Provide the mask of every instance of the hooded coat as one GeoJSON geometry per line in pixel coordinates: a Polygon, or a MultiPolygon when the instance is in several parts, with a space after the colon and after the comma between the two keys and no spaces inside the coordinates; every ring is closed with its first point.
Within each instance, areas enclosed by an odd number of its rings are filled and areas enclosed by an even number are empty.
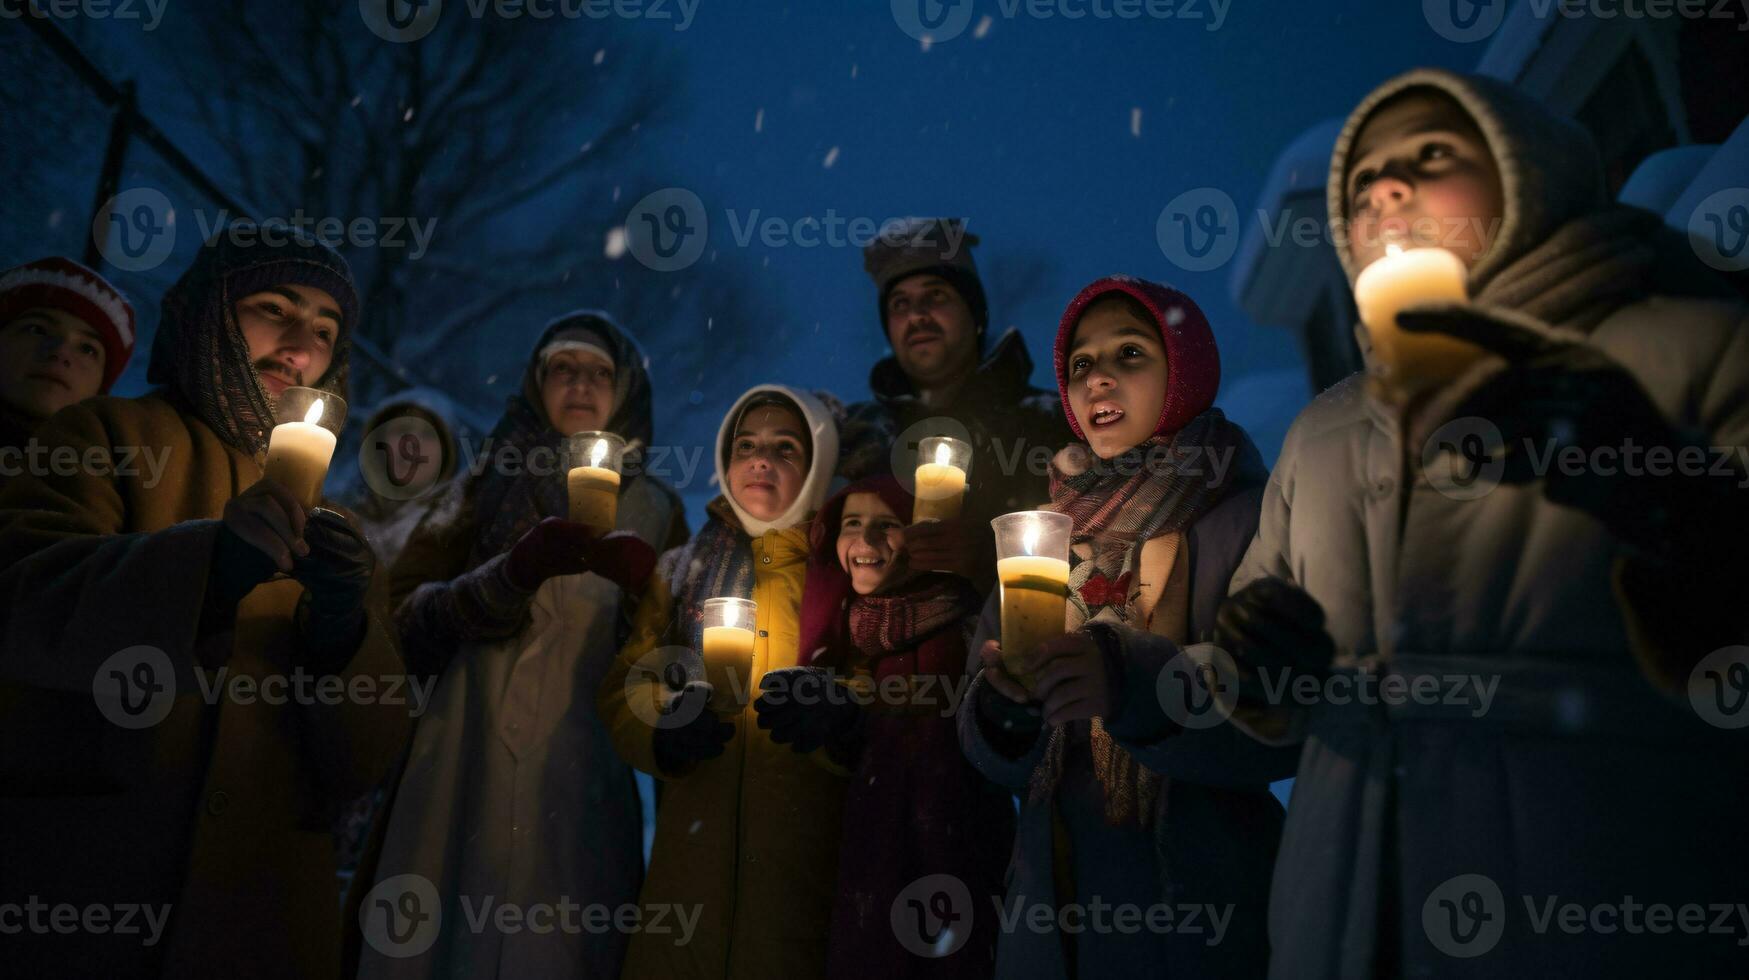
{"type": "MultiPolygon", "coordinates": [[[[374,685],[376,697],[298,697],[286,684],[311,667],[292,619],[303,585],[281,574],[249,591],[232,612],[212,602],[209,578],[225,505],[264,475],[236,414],[214,416],[212,383],[258,407],[268,403],[234,314],[235,301],[264,286],[288,283],[325,288],[345,307],[342,338],[358,325],[345,262],[323,246],[287,235],[282,246],[209,243],[168,296],[153,351],[154,378],[165,386],[139,399],[102,397],[63,409],[37,433],[45,445],[112,454],[115,470],[18,477],[0,495],[0,597],[5,613],[0,675],[5,684],[6,776],[0,783],[0,902],[111,909],[105,930],[9,934],[4,957],[9,973],[110,977],[341,977],[344,927],[331,822],[341,806],[377,785],[402,747],[409,727],[404,672],[387,612],[385,576],[370,585],[364,638],[348,664],[323,680],[374,685]],[[139,688],[124,688],[120,706],[101,695],[117,654],[150,647],[158,667],[122,666],[125,677],[158,693],[143,701],[148,711],[166,712],[154,725],[131,713],[139,688]],[[151,935],[141,907],[169,914],[162,935],[151,935]],[[123,456],[140,448],[163,461],[161,473],[143,456],[123,456]]],[[[345,373],[344,341],[321,384],[336,391],[345,373]]]]}
{"type": "Polygon", "coordinates": [[[1057,407],[1057,394],[1030,384],[1033,363],[1019,330],[1010,329],[997,339],[950,406],[926,406],[893,355],[882,358],[871,371],[869,383],[874,399],[848,407],[840,473],[849,481],[892,472],[896,453],[902,468],[914,465],[914,448],[895,447],[895,440],[957,433],[938,422],[916,432],[907,432],[913,425],[934,418],[949,418],[963,427],[974,450],[963,519],[981,526],[1000,514],[1033,508],[1049,500],[1047,460],[1074,439],[1057,407]]]}
{"type": "MultiPolygon", "coordinates": [[[[1749,951],[1735,937],[1648,933],[1644,927],[1572,935],[1537,918],[1553,903],[1595,907],[1740,901],[1749,777],[1742,740],[1709,726],[1642,678],[1610,577],[1623,548],[1595,518],[1546,500],[1540,480],[1458,500],[1431,487],[1396,417],[1367,395],[1358,375],[1323,392],[1294,422],[1267,488],[1259,532],[1232,582],[1234,591],[1267,575],[1287,579],[1319,601],[1338,652],[1335,672],[1348,680],[1360,669],[1468,694],[1386,706],[1319,700],[1310,707],[1251,720],[1258,733],[1304,746],[1275,877],[1270,922],[1274,978],[1533,976],[1641,977],[1665,974],[1678,961],[1685,976],[1742,975],[1749,951]],[[1498,686],[1487,703],[1465,678],[1498,686]]],[[[1668,248],[1657,218],[1608,204],[1595,152],[1584,132],[1499,82],[1423,69],[1392,79],[1361,102],[1339,137],[1328,184],[1331,215],[1342,216],[1349,149],[1371,111],[1393,94],[1422,86],[1448,94],[1473,117],[1499,163],[1506,209],[1496,240],[1471,269],[1474,300],[1574,332],[1624,366],[1669,419],[1718,447],[1749,444],[1749,335],[1742,306],[1682,294],[1697,278],[1682,269],[1683,245],[1668,248]]]]}
{"type": "Polygon", "coordinates": [[[622,758],[658,779],[661,794],[650,864],[640,899],[646,911],[665,905],[697,919],[689,932],[676,917],[633,934],[623,976],[630,978],[729,978],[812,977],[822,974],[836,873],[845,772],[818,754],[802,757],[758,727],[750,695],[732,720],[735,730],[722,755],[675,774],[657,765],[653,745],[658,705],[673,687],[670,667],[698,676],[696,593],[741,594],[757,603],[756,639],[749,681],[755,692],[765,671],[798,665],[798,621],[808,549],[808,520],[826,499],[837,454],[837,423],[822,403],[809,394],[776,386],[759,386],[742,396],[726,417],[717,441],[716,478],[727,489],[726,450],[745,405],[756,397],[778,395],[798,405],[812,436],[810,469],[793,507],[776,521],[757,521],[726,494],[710,504],[711,519],[688,544],[664,554],[636,614],[631,637],[599,689],[598,709],[622,758]]]}
{"type": "MultiPolygon", "coordinates": [[[[531,594],[519,592],[503,573],[507,550],[534,522],[567,513],[564,472],[536,473],[533,455],[525,472],[489,472],[457,482],[415,531],[393,568],[394,590],[404,596],[396,615],[411,663],[436,685],[390,805],[376,882],[421,876],[438,897],[444,926],[426,949],[392,942],[364,950],[360,977],[618,976],[628,936],[619,930],[466,928],[468,914],[492,904],[529,910],[562,902],[613,910],[635,901],[642,876],[642,813],[632,772],[614,751],[595,709],[594,693],[625,635],[626,598],[612,582],[591,572],[550,578],[531,594]]],[[[650,387],[641,352],[632,338],[601,314],[579,313],[557,319],[543,332],[493,441],[531,451],[560,442],[545,417],[538,376],[542,349],[566,331],[586,330],[599,337],[616,362],[614,405],[604,428],[647,448],[652,433],[650,387]]],[[[624,480],[616,525],[660,546],[673,547],[687,537],[681,502],[668,486],[646,473],[624,480]]]]}
{"type": "MultiPolygon", "coordinates": [[[[1005,980],[1106,976],[1256,977],[1264,973],[1270,950],[1263,934],[1268,885],[1283,813],[1268,784],[1292,773],[1292,753],[1258,744],[1232,724],[1183,729],[1162,711],[1158,682],[1184,645],[1210,640],[1228,582],[1254,532],[1264,476],[1260,457],[1247,436],[1232,426],[1236,445],[1218,482],[1199,470],[1189,482],[1208,481],[1209,497],[1185,527],[1138,541],[1134,593],[1126,589],[1129,608],[1146,615],[1121,624],[1102,616],[1080,626],[1109,636],[1108,658],[1118,671],[1116,703],[1100,724],[1120,749],[1161,789],[1157,803],[1115,826],[1108,819],[1108,795],[1091,755],[1087,722],[1073,722],[1059,731],[1067,744],[1060,775],[1045,794],[1037,789],[1057,730],[1046,724],[1029,740],[998,733],[981,714],[981,700],[1000,697],[980,676],[971,683],[957,713],[959,739],[966,756],[986,777],[1021,794],[1022,806],[1002,912],[1018,917],[999,940],[996,976],[1005,980]],[[1100,903],[1134,909],[1131,929],[1078,927],[1100,903]],[[1050,909],[1056,928],[1024,925],[1037,909],[1050,909]]],[[[1070,405],[1067,354],[1081,313],[1105,295],[1120,291],[1143,306],[1160,329],[1172,374],[1154,436],[1173,439],[1212,410],[1220,373],[1213,333],[1192,300],[1171,288],[1121,275],[1095,281],[1073,300],[1060,322],[1055,357],[1064,415],[1077,430],[1070,405]]],[[[968,671],[976,675],[983,642],[1000,636],[1000,590],[985,607],[972,643],[968,671]]],[[[1097,533],[1077,522],[1071,569],[1090,561],[1097,533]]]]}

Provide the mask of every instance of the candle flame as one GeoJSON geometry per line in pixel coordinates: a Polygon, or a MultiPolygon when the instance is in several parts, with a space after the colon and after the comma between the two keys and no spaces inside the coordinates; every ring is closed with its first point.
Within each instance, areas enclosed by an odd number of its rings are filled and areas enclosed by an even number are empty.
{"type": "Polygon", "coordinates": [[[1386,244],[1386,252],[1387,256],[1392,257],[1399,256],[1404,252],[1404,248],[1399,244],[1392,242],[1386,244]]]}
{"type": "Polygon", "coordinates": [[[609,451],[609,443],[604,439],[597,441],[591,452],[591,461],[590,465],[594,467],[600,467],[609,451]]]}
{"type": "Polygon", "coordinates": [[[1028,556],[1035,555],[1038,541],[1042,529],[1038,523],[1032,522],[1024,532],[1022,544],[1023,549],[1028,556]]]}
{"type": "Polygon", "coordinates": [[[951,454],[949,444],[943,443],[937,446],[936,457],[936,463],[941,466],[947,466],[950,464],[951,454]]]}
{"type": "Polygon", "coordinates": [[[304,421],[308,424],[317,424],[322,417],[324,409],[324,399],[318,398],[311,405],[306,414],[304,421]]]}

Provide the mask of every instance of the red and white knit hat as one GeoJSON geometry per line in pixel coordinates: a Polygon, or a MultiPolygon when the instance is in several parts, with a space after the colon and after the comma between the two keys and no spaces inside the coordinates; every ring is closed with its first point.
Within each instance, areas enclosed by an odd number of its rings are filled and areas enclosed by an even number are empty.
{"type": "Polygon", "coordinates": [[[133,309],[121,293],[98,273],[78,262],[62,257],[47,257],[0,273],[0,326],[33,307],[61,310],[79,318],[98,334],[105,350],[104,375],[100,390],[106,394],[126,365],[135,344],[135,319],[133,309]]]}

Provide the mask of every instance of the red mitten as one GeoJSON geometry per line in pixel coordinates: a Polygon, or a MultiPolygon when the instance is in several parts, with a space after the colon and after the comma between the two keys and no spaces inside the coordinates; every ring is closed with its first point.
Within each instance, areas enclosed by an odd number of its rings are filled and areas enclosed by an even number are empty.
{"type": "Polygon", "coordinates": [[[617,531],[593,540],[586,546],[585,557],[588,569],[616,584],[627,593],[636,595],[642,592],[655,568],[658,557],[653,547],[631,531],[617,531]]]}
{"type": "Polygon", "coordinates": [[[587,553],[593,541],[592,532],[585,525],[557,517],[548,517],[527,531],[508,553],[506,571],[511,583],[522,591],[533,592],[548,579],[561,575],[579,573],[588,570],[587,553]]]}

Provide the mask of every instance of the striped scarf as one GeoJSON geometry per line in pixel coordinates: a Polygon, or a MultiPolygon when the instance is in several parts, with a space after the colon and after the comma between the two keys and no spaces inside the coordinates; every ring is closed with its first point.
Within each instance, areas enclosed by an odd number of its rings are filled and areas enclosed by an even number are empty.
{"type": "MultiPolygon", "coordinates": [[[[1147,629],[1136,606],[1140,593],[1138,565],[1143,545],[1153,538],[1185,530],[1261,463],[1244,431],[1211,407],[1173,435],[1154,437],[1113,460],[1091,463],[1083,453],[1063,452],[1051,466],[1052,509],[1073,517],[1073,544],[1090,546],[1091,557],[1082,558],[1072,550],[1066,627],[1073,631],[1094,620],[1147,629]]],[[[1111,738],[1098,717],[1088,722],[1087,738],[1095,774],[1104,792],[1106,820],[1112,827],[1133,820],[1147,827],[1163,794],[1164,777],[1141,766],[1111,738]]],[[[1050,800],[1060,782],[1069,742],[1065,726],[1052,730],[1042,759],[1032,776],[1029,797],[1035,803],[1050,800]]]]}
{"type": "Polygon", "coordinates": [[[669,583],[675,604],[669,641],[693,651],[702,650],[703,606],[706,599],[722,597],[752,598],[754,582],[754,562],[751,542],[724,497],[719,496],[707,506],[708,521],[687,544],[665,555],[659,572],[669,583]]]}

